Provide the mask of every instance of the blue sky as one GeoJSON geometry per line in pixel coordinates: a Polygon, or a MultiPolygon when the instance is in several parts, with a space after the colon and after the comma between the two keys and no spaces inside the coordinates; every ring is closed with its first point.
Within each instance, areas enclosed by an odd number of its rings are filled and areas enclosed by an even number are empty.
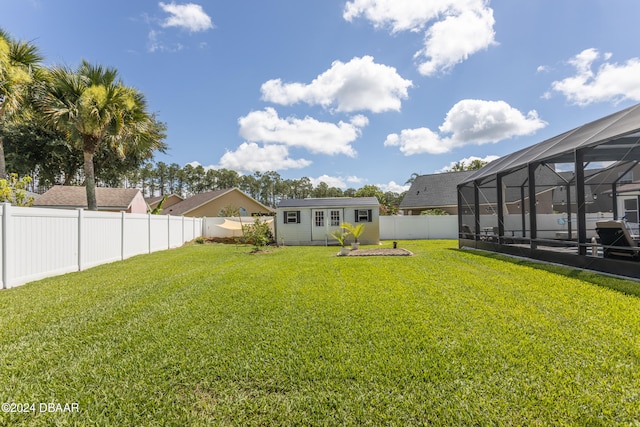
{"type": "Polygon", "coordinates": [[[399,193],[412,173],[435,173],[465,159],[503,156],[640,101],[640,47],[637,30],[640,2],[633,0],[238,0],[151,1],[147,0],[0,0],[0,26],[14,37],[39,45],[47,65],[77,66],[82,59],[118,69],[124,83],[144,92],[150,109],[168,126],[168,152],[157,156],[155,160],[184,165],[193,161],[208,167],[234,169],[241,173],[275,170],[285,179],[307,178],[345,189],[370,184],[399,193]]]}

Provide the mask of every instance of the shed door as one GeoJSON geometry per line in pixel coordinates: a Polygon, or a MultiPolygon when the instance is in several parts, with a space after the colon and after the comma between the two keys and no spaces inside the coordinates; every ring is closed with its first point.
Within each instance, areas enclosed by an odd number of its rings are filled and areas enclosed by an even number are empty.
{"type": "Polygon", "coordinates": [[[344,220],[344,209],[312,209],[312,241],[319,241],[331,243],[338,243],[330,234],[335,230],[340,229],[340,225],[344,220]]]}

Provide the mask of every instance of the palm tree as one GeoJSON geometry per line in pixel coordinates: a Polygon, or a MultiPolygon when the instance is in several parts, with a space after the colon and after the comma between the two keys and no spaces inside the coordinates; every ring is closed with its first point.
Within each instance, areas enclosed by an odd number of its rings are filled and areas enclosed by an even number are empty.
{"type": "MultiPolygon", "coordinates": [[[[6,32],[0,29],[0,127],[4,127],[5,123],[21,111],[27,102],[28,90],[34,78],[34,74],[42,58],[39,53],[37,47],[27,42],[13,40],[6,32]]],[[[6,177],[6,169],[3,140],[0,133],[0,180],[6,177]]]]}
{"type": "Polygon", "coordinates": [[[66,134],[70,143],[82,149],[83,153],[85,183],[89,210],[97,210],[95,191],[94,155],[103,143],[121,157],[126,157],[127,150],[136,150],[142,147],[154,147],[160,149],[163,145],[165,127],[155,119],[154,115],[147,112],[143,94],[131,87],[125,86],[118,78],[117,70],[89,64],[87,61],[83,61],[76,71],[63,67],[55,67],[50,70],[36,102],[47,121],[66,134]]]}

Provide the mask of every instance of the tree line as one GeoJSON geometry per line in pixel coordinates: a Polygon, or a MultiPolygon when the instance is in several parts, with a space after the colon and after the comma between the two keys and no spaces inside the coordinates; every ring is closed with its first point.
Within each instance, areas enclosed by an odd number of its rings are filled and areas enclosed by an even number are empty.
{"type": "Polygon", "coordinates": [[[357,189],[353,188],[342,189],[330,186],[324,181],[314,185],[308,176],[297,179],[283,179],[277,171],[259,172],[242,175],[233,170],[225,169],[206,169],[200,165],[195,166],[188,164],[182,167],[175,163],[167,164],[163,162],[152,163],[148,162],[143,167],[129,172],[118,185],[139,188],[146,197],[174,194],[184,197],[199,193],[236,187],[265,205],[275,207],[280,200],[294,198],[300,199],[309,198],[340,197],[376,197],[382,206],[382,213],[395,214],[405,193],[385,192],[375,185],[366,185],[357,189]]]}

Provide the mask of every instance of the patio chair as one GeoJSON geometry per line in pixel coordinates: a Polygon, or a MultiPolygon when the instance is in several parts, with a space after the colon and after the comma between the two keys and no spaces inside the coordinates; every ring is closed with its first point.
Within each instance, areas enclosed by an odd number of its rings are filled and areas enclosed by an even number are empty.
{"type": "Polygon", "coordinates": [[[603,246],[603,256],[606,258],[630,258],[634,260],[640,260],[640,250],[632,248],[638,248],[638,242],[633,239],[625,222],[620,220],[596,222],[596,231],[600,238],[601,243],[603,246]]]}
{"type": "Polygon", "coordinates": [[[470,226],[466,224],[462,224],[462,227],[461,238],[475,240],[475,235],[473,231],[471,230],[470,226]]]}

